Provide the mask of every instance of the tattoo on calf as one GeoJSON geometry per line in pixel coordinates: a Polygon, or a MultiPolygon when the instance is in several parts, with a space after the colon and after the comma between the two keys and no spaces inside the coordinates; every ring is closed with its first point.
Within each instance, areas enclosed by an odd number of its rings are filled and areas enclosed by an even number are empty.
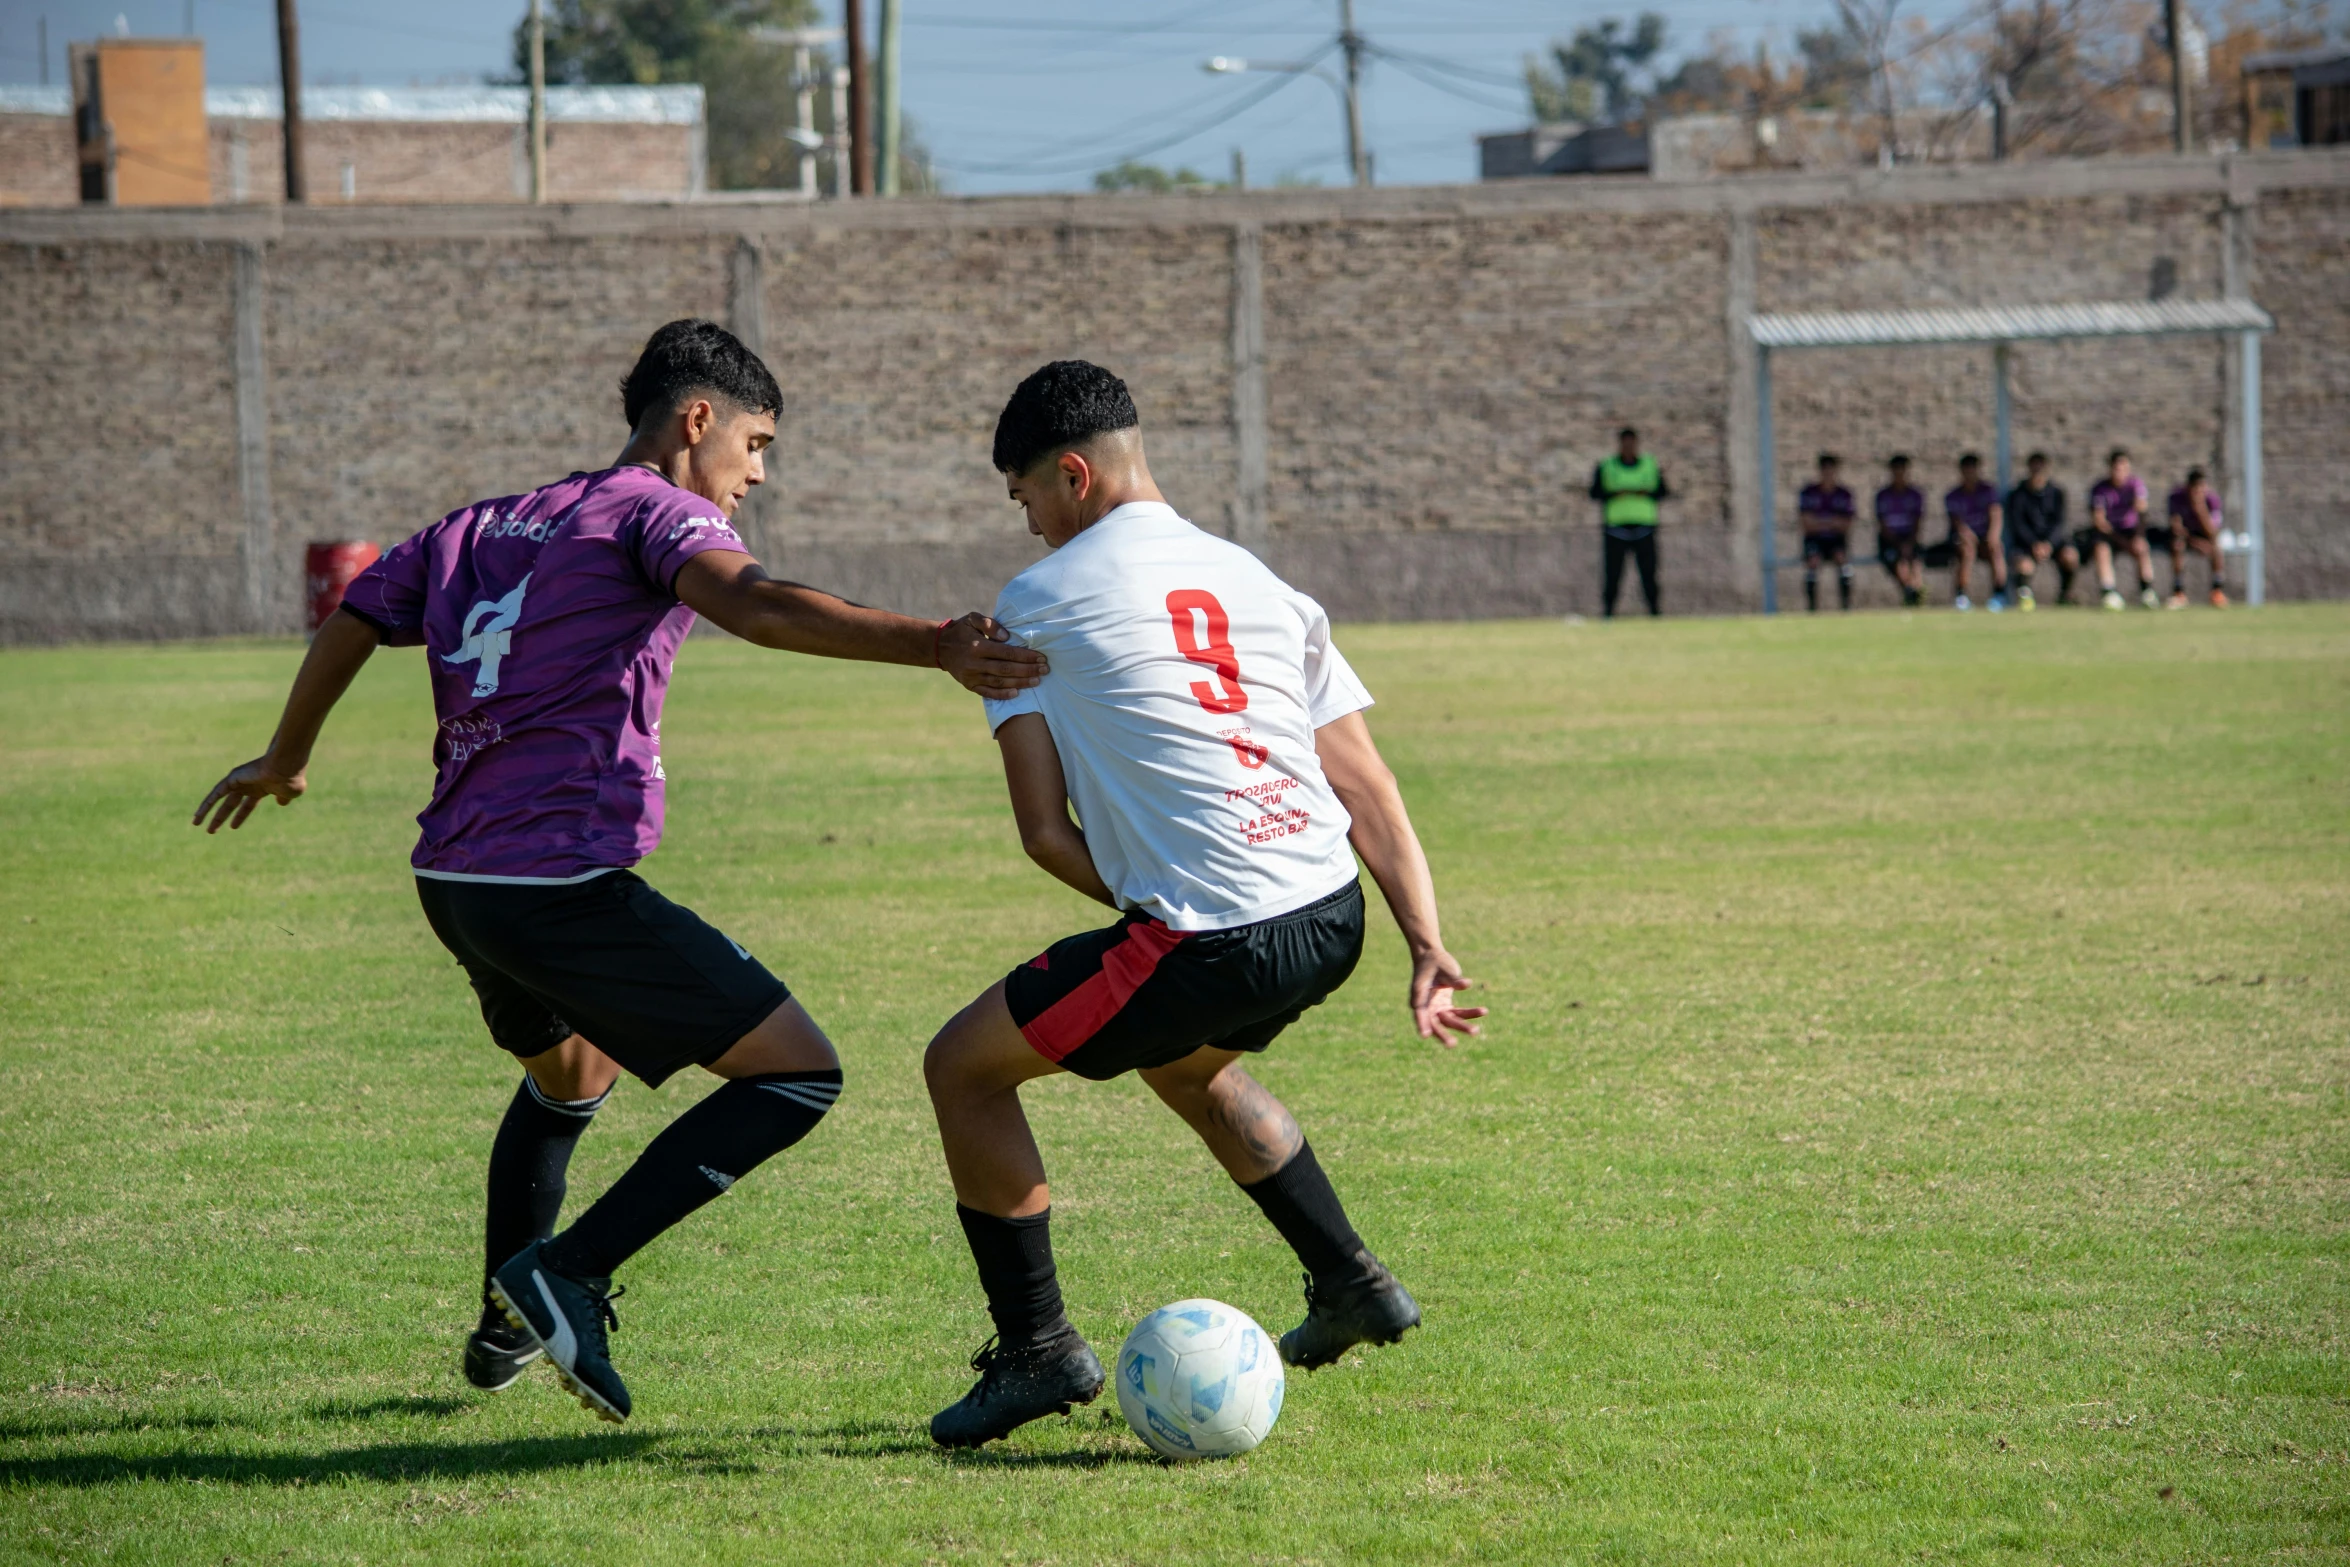
{"type": "Polygon", "coordinates": [[[1245,1072],[1234,1066],[1228,1071],[1229,1089],[1211,1096],[1212,1115],[1216,1122],[1238,1139],[1270,1169],[1276,1169],[1293,1157],[1303,1143],[1302,1133],[1293,1117],[1274,1096],[1245,1072]]]}

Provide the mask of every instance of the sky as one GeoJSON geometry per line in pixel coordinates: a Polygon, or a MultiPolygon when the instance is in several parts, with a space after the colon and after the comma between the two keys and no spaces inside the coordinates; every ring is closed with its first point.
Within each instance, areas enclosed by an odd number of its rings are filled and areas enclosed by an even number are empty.
{"type": "MultiPolygon", "coordinates": [[[[1334,86],[1289,73],[1207,74],[1201,66],[1211,55],[1287,63],[1316,57],[1335,79],[1338,0],[906,0],[902,51],[905,105],[951,191],[971,194],[1089,188],[1094,172],[1128,156],[1226,178],[1235,148],[1245,152],[1251,184],[1293,180],[1345,184],[1344,119],[1334,86]]],[[[1381,53],[1369,62],[1362,93],[1366,133],[1380,184],[1446,184],[1476,179],[1476,134],[1524,124],[1523,57],[1582,25],[1643,7],[1578,0],[1356,0],[1357,27],[1381,53]]],[[[302,0],[303,74],[310,83],[439,84],[477,81],[510,68],[512,25],[527,10],[524,0],[302,0]]],[[[189,26],[207,42],[207,79],[219,85],[275,83],[274,0],[0,0],[0,83],[39,81],[38,20],[47,17],[50,82],[63,82],[64,44],[109,32],[120,15],[135,35],[181,35],[189,26]]],[[[1677,48],[1701,48],[1715,35],[1788,49],[1797,28],[1819,24],[1828,0],[1647,0],[1667,16],[1677,48]]],[[[1962,0],[1912,0],[1911,10],[1938,20],[1962,0]]]]}

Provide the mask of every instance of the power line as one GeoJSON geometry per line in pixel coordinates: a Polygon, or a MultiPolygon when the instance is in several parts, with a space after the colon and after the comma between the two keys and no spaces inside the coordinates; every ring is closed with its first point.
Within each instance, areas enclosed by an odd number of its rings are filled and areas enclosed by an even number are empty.
{"type": "MultiPolygon", "coordinates": [[[[1297,79],[1298,73],[1286,73],[1275,76],[1266,86],[1204,121],[1119,153],[1093,153],[1080,160],[1053,164],[990,164],[942,162],[941,166],[963,173],[1013,173],[1036,174],[1071,173],[1091,168],[1109,167],[1158,152],[1226,124],[1281,92],[1297,79]]],[[[1334,44],[1317,51],[1306,63],[1314,63],[1329,53],[1334,44]]]]}

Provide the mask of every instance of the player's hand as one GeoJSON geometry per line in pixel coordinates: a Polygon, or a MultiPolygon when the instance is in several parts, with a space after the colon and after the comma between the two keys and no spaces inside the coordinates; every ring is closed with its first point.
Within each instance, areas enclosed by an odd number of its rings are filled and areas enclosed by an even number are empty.
{"type": "Polygon", "coordinates": [[[1470,988],[1473,983],[1462,975],[1458,965],[1448,953],[1439,948],[1415,956],[1409,1002],[1418,1034],[1449,1049],[1457,1047],[1459,1036],[1472,1036],[1482,1033],[1475,1020],[1487,1016],[1489,1008],[1455,1006],[1455,992],[1470,988]]]}
{"type": "Polygon", "coordinates": [[[224,824],[233,830],[241,827],[263,798],[274,798],[282,806],[290,804],[306,791],[305,770],[283,773],[271,765],[271,758],[263,756],[234,769],[212,788],[194,814],[192,825],[203,826],[208,833],[217,833],[224,824]]]}
{"type": "Polygon", "coordinates": [[[988,615],[972,612],[948,624],[938,640],[938,664],[967,689],[984,698],[1004,700],[1038,684],[1049,668],[1043,656],[1029,649],[1010,644],[1010,632],[988,615]]]}

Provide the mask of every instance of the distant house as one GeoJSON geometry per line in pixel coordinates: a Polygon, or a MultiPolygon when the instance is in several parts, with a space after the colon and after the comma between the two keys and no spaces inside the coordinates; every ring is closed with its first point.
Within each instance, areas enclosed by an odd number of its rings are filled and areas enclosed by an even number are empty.
{"type": "Polygon", "coordinates": [[[2350,48],[2338,46],[2251,54],[2242,62],[2247,146],[2258,149],[2350,144],[2350,48]]]}
{"type": "MultiPolygon", "coordinates": [[[[482,203],[529,199],[528,91],[502,86],[381,88],[320,86],[303,90],[307,198],[313,203],[482,203]]],[[[702,196],[706,187],[706,115],[701,86],[551,86],[547,91],[549,197],[564,201],[680,200],[702,196]]],[[[0,86],[0,205],[73,205],[84,199],[70,88],[0,86]]],[[[273,203],[283,200],[282,100],[276,87],[214,87],[204,90],[210,201],[214,204],[273,203]]]]}
{"type": "MultiPolygon", "coordinates": [[[[1656,118],[1641,126],[1540,124],[1517,131],[1479,136],[1480,178],[1492,180],[1546,176],[1644,174],[1661,181],[1695,181],[1745,174],[1870,167],[1888,161],[1882,122],[1874,115],[1827,109],[1798,109],[1778,114],[1700,113],[1656,118]]],[[[1970,111],[1936,115],[1910,111],[1896,117],[1897,159],[1904,164],[1978,161],[1992,156],[1989,114],[1970,111]]]]}
{"type": "Polygon", "coordinates": [[[1646,173],[1650,166],[1649,139],[1638,127],[1563,122],[1539,124],[1517,131],[1479,136],[1480,179],[1491,180],[1557,175],[1646,173]]]}
{"type": "Polygon", "coordinates": [[[1663,118],[1651,128],[1651,173],[1657,180],[1692,181],[1747,174],[1864,168],[1898,162],[1905,165],[1985,161],[1993,155],[1991,115],[1976,110],[1942,115],[1907,110],[1894,118],[1894,145],[1888,146],[1883,123],[1876,115],[1833,109],[1797,109],[1775,114],[1702,113],[1663,118]]]}

